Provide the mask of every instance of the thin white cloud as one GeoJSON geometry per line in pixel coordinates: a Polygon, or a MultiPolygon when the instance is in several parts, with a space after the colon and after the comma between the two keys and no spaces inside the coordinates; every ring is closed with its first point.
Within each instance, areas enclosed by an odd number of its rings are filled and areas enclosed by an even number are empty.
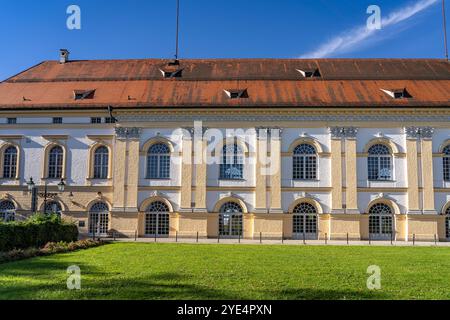
{"type": "Polygon", "coordinates": [[[320,46],[317,50],[304,54],[299,58],[321,58],[328,57],[340,52],[347,52],[358,48],[366,40],[377,33],[406,20],[411,18],[441,0],[420,0],[414,4],[403,8],[390,14],[390,15],[382,19],[382,30],[369,29],[366,25],[359,27],[353,29],[333,38],[320,46]]]}

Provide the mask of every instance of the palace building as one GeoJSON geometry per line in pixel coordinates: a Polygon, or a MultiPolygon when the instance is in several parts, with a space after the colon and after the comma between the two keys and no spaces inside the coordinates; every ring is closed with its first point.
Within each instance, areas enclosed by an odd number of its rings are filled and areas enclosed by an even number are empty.
{"type": "Polygon", "coordinates": [[[81,234],[151,237],[228,237],[288,239],[351,239],[449,241],[450,237],[450,65],[448,61],[433,59],[251,59],[165,60],[158,59],[78,61],[70,60],[68,51],[62,49],[59,61],[45,61],[0,83],[0,220],[20,220],[36,211],[57,213],[77,224],[81,234]],[[37,191],[37,206],[32,206],[32,180],[37,191]],[[65,191],[57,189],[62,180],[65,191]]]}

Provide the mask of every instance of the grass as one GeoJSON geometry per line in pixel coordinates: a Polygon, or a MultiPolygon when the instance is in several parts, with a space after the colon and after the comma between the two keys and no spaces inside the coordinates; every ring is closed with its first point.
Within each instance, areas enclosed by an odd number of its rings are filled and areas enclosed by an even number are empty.
{"type": "Polygon", "coordinates": [[[36,258],[0,265],[0,299],[450,299],[450,248],[414,247],[368,247],[300,246],[208,245],[119,243],[82,251],[36,258]],[[82,290],[70,292],[66,287],[67,274],[66,269],[72,265],[79,265],[82,273],[82,290]],[[371,265],[378,265],[382,272],[382,289],[378,291],[367,290],[367,268],[371,265]]]}

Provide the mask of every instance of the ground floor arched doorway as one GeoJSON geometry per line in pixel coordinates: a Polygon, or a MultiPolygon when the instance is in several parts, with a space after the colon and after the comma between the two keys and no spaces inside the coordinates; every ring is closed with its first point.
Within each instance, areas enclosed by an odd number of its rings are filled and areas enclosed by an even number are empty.
{"type": "Polygon", "coordinates": [[[220,209],[219,218],[219,233],[220,237],[229,238],[233,238],[242,237],[243,233],[243,208],[238,204],[234,202],[228,202],[223,205],[220,209]]]}

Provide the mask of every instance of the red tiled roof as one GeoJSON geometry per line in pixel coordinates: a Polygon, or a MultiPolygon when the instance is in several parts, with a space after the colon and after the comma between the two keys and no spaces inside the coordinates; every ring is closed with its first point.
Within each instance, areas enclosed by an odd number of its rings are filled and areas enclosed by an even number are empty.
{"type": "Polygon", "coordinates": [[[310,60],[290,59],[233,59],[211,60],[181,60],[179,66],[174,69],[183,69],[182,78],[164,79],[160,70],[166,70],[169,60],[146,59],[141,60],[73,61],[64,64],[54,61],[46,61],[5,81],[0,84],[0,109],[57,108],[85,108],[104,107],[110,105],[116,108],[125,107],[148,108],[192,107],[207,108],[222,107],[423,107],[450,107],[450,63],[443,60],[431,59],[335,59],[310,60]],[[406,88],[412,98],[395,100],[380,90],[389,88],[406,88]],[[229,99],[223,89],[248,89],[248,98],[229,99]],[[95,90],[95,98],[74,101],[74,90],[95,90]],[[319,69],[321,78],[305,79],[296,69],[304,70],[319,69]]]}

